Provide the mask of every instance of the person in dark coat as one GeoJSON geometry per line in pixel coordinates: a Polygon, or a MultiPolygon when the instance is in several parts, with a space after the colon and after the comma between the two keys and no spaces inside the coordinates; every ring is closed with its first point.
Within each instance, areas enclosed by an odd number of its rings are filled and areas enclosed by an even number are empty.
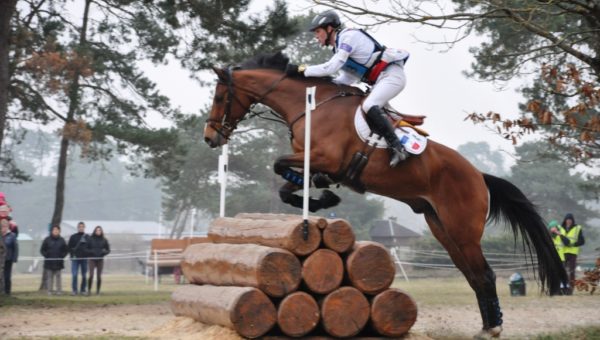
{"type": "Polygon", "coordinates": [[[97,277],[96,294],[100,294],[101,282],[101,278],[103,267],[104,257],[110,253],[110,248],[108,240],[105,238],[103,230],[101,226],[96,226],[87,244],[88,245],[87,252],[90,259],[88,260],[89,274],[88,288],[87,295],[91,294],[92,283],[94,276],[94,269],[96,269],[97,277]]]}
{"type": "Polygon", "coordinates": [[[44,268],[47,278],[47,283],[48,295],[56,294],[58,295],[62,294],[61,276],[61,272],[64,267],[64,257],[68,254],[68,250],[66,242],[60,235],[60,226],[52,226],[51,235],[45,238],[42,244],[40,251],[44,258],[44,268]],[[56,282],[56,289],[53,291],[53,281],[56,282]]]}
{"type": "Polygon", "coordinates": [[[17,262],[18,252],[18,248],[16,235],[11,231],[8,219],[2,219],[0,222],[0,234],[3,239],[6,251],[5,255],[5,259],[3,271],[4,279],[4,290],[5,294],[9,295],[11,294],[12,280],[12,265],[17,262]]]}
{"type": "Polygon", "coordinates": [[[68,242],[68,246],[71,257],[72,288],[72,295],[78,295],[78,274],[81,269],[82,282],[81,280],[80,293],[85,296],[86,285],[87,263],[88,265],[87,255],[87,243],[89,239],[89,235],[85,234],[85,222],[79,222],[77,226],[77,233],[71,235],[68,242]]]}

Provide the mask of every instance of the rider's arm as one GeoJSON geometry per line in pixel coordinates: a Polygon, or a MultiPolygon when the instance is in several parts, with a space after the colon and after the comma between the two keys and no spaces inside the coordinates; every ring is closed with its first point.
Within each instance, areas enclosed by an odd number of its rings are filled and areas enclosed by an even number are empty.
{"type": "Polygon", "coordinates": [[[304,72],[305,77],[319,77],[330,76],[340,70],[349,57],[350,52],[340,47],[338,50],[330,60],[322,64],[308,66],[304,72]]]}
{"type": "Polygon", "coordinates": [[[341,74],[334,79],[333,80],[334,83],[339,84],[346,85],[350,85],[356,83],[361,79],[347,72],[342,72],[341,74]]]}

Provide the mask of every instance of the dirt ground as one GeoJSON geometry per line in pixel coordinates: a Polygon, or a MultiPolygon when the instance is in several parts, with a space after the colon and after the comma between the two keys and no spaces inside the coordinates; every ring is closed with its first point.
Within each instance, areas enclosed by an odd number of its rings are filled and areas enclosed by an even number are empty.
{"type": "MultiPolygon", "coordinates": [[[[51,308],[9,307],[0,309],[0,338],[4,339],[29,337],[38,338],[61,336],[83,337],[88,336],[129,336],[164,339],[199,339],[216,340],[241,339],[233,331],[217,326],[207,326],[183,317],[174,317],[166,303],[147,305],[117,305],[86,307],[55,307],[51,308]]],[[[600,306],[600,296],[588,297],[591,302],[574,304],[569,301],[570,297],[561,297],[522,306],[509,306],[503,309],[504,315],[504,331],[501,338],[522,339],[545,333],[567,331],[569,327],[599,325],[598,310],[600,306]]],[[[479,314],[475,306],[446,306],[445,305],[419,306],[418,319],[407,339],[414,340],[444,338],[467,338],[475,334],[480,327],[479,314]]]]}

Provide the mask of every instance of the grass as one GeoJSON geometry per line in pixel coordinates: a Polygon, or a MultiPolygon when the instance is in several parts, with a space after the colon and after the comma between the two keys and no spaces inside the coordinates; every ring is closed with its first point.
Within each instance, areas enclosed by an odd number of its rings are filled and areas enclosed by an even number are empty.
{"type": "Polygon", "coordinates": [[[568,332],[554,333],[556,334],[541,335],[536,338],[538,340],[562,340],[566,339],[573,340],[595,340],[600,339],[600,326],[597,327],[576,328],[568,332]]]}
{"type": "MultiPolygon", "coordinates": [[[[144,276],[138,275],[107,275],[103,276],[101,295],[81,296],[70,296],[71,275],[62,275],[62,281],[63,295],[57,296],[50,296],[45,292],[38,291],[41,275],[27,275],[17,275],[13,277],[13,291],[11,296],[0,299],[0,307],[16,306],[37,308],[42,307],[88,306],[119,305],[140,305],[162,303],[169,302],[171,292],[177,287],[171,277],[164,276],[158,287],[158,291],[154,291],[154,286],[151,280],[146,284],[144,276]]],[[[95,286],[91,290],[95,293],[95,286]]]]}

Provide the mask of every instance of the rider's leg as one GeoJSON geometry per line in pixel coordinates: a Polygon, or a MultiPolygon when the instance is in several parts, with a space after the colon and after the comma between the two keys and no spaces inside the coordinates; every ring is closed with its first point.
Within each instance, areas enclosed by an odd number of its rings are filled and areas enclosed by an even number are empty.
{"type": "Polygon", "coordinates": [[[408,154],[400,142],[394,131],[395,129],[385,116],[382,107],[386,105],[388,101],[392,99],[404,89],[406,82],[405,75],[402,66],[392,64],[382,73],[373,87],[371,92],[363,103],[363,109],[367,114],[367,120],[371,128],[378,134],[384,137],[386,141],[390,146],[391,155],[390,166],[394,167],[401,161],[405,160],[408,156],[408,154]]]}

